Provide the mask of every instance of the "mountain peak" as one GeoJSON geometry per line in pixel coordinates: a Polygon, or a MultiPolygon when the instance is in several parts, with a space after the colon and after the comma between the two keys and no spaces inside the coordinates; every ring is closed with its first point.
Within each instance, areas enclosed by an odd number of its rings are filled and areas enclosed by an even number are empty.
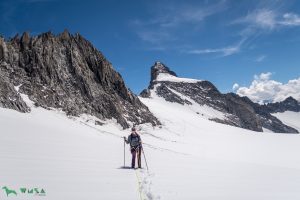
{"type": "Polygon", "coordinates": [[[252,102],[248,97],[241,97],[234,93],[222,94],[210,81],[178,77],[175,73],[162,63],[157,61],[151,68],[151,82],[147,89],[143,90],[140,94],[141,98],[158,99],[162,98],[167,102],[180,104],[195,112],[200,118],[203,118],[220,123],[243,128],[255,131],[262,132],[263,128],[280,133],[298,133],[297,130],[285,124],[275,117],[271,115],[272,111],[284,111],[288,110],[295,111],[299,111],[300,107],[292,97],[287,98],[284,102],[274,104],[262,105],[252,102]]]}
{"type": "Polygon", "coordinates": [[[173,76],[177,77],[177,74],[169,69],[168,67],[161,62],[160,61],[156,61],[152,67],[151,68],[151,82],[155,80],[156,80],[157,76],[161,73],[169,74],[173,76]]]}
{"type": "Polygon", "coordinates": [[[66,29],[61,33],[58,35],[64,40],[69,40],[71,38],[72,34],[66,29]]]}
{"type": "Polygon", "coordinates": [[[82,114],[86,114],[94,116],[101,120],[114,119],[124,128],[128,128],[131,124],[150,123],[155,126],[160,123],[148,109],[126,86],[120,74],[116,72],[111,64],[89,41],[77,34],[74,36],[66,30],[58,35],[54,35],[50,32],[40,34],[36,36],[30,37],[29,33],[24,33],[21,38],[17,35],[14,39],[7,41],[0,40],[0,55],[1,65],[5,66],[0,69],[1,73],[0,80],[0,107],[10,108],[23,112],[28,112],[30,109],[22,98],[21,93],[28,96],[36,105],[45,108],[54,108],[61,109],[67,114],[73,116],[78,116],[82,114]]]}
{"type": "Polygon", "coordinates": [[[298,104],[298,101],[294,98],[291,96],[287,97],[283,102],[287,103],[291,103],[298,104]]]}

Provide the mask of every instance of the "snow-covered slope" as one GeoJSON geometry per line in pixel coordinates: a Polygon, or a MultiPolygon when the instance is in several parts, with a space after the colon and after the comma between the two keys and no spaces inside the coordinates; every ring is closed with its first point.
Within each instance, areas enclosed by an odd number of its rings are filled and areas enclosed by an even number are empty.
{"type": "MultiPolygon", "coordinates": [[[[31,108],[31,112],[26,114],[6,109],[0,108],[0,124],[1,128],[0,153],[0,187],[6,186],[17,191],[19,195],[14,198],[12,193],[9,198],[14,199],[53,199],[57,200],[96,199],[164,199],[169,200],[196,199],[241,199],[245,200],[261,199],[280,200],[284,199],[295,200],[300,198],[299,190],[300,178],[300,159],[298,155],[300,151],[300,135],[293,135],[262,133],[257,133],[243,129],[217,123],[207,120],[206,115],[215,115],[214,111],[199,107],[194,107],[167,102],[162,98],[154,95],[149,98],[140,98],[158,118],[164,124],[160,127],[153,127],[149,125],[139,126],[139,131],[143,140],[145,153],[149,167],[149,173],[146,169],[138,170],[123,169],[123,141],[121,137],[129,134],[128,130],[124,130],[113,121],[106,121],[102,127],[94,125],[96,119],[85,115],[78,118],[69,118],[60,111],[35,108],[23,94],[23,98],[31,108]],[[42,197],[20,193],[19,187],[46,189],[46,196],[42,197]]],[[[126,147],[126,166],[130,165],[128,147],[126,147]]],[[[0,198],[5,200],[5,192],[1,189],[0,198]]]]}
{"type": "Polygon", "coordinates": [[[296,129],[300,132],[300,112],[287,111],[283,112],[280,112],[272,114],[279,119],[284,123],[296,129]]]}
{"type": "Polygon", "coordinates": [[[162,73],[158,74],[158,75],[156,79],[156,81],[162,81],[177,82],[195,83],[202,81],[200,80],[195,79],[183,78],[177,77],[172,75],[168,73],[162,73]]]}
{"type": "MultiPolygon", "coordinates": [[[[133,171],[123,170],[118,168],[122,166],[123,152],[123,144],[121,140],[96,130],[80,123],[83,119],[78,120],[72,119],[68,119],[65,114],[55,111],[48,111],[40,108],[36,109],[32,109],[32,113],[24,114],[11,110],[0,108],[0,115],[1,136],[0,145],[0,187],[6,186],[17,191],[19,195],[15,199],[24,199],[39,198],[32,194],[22,194],[19,190],[20,187],[45,189],[46,193],[46,197],[40,197],[40,199],[63,200],[70,199],[74,200],[91,199],[137,199],[136,182],[133,171]]],[[[0,199],[6,199],[5,194],[3,190],[0,191],[0,199]]],[[[114,133],[119,133],[118,128],[113,127],[114,133]]],[[[106,126],[106,130],[112,130],[112,129],[106,126]]]]}
{"type": "MultiPolygon", "coordinates": [[[[155,132],[155,135],[161,137],[161,142],[151,140],[151,143],[163,145],[166,148],[176,150],[173,155],[166,152],[153,152],[151,161],[154,177],[152,177],[152,193],[161,195],[162,199],[266,199],[299,199],[300,195],[297,191],[300,183],[300,159],[297,155],[300,149],[300,139],[299,135],[292,135],[265,133],[258,133],[235,127],[215,123],[206,119],[201,114],[196,114],[191,106],[167,102],[163,98],[159,97],[153,91],[150,98],[141,98],[142,102],[147,105],[163,124],[163,128],[155,132]]],[[[202,108],[198,108],[198,112],[201,113],[202,108]]],[[[210,111],[212,116],[215,111],[210,111]]]]}

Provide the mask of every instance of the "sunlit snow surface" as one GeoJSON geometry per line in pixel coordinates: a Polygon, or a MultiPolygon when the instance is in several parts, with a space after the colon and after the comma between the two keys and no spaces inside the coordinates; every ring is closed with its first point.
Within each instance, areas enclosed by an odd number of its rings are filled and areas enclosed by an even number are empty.
{"type": "MultiPolygon", "coordinates": [[[[140,170],[122,169],[123,163],[123,141],[121,137],[129,134],[129,130],[123,130],[112,120],[101,126],[94,125],[95,118],[86,115],[78,118],[69,118],[59,111],[32,107],[31,113],[24,114],[11,110],[0,108],[0,124],[1,128],[0,137],[0,187],[6,186],[16,189],[20,187],[37,187],[46,189],[46,196],[32,196],[19,193],[17,197],[10,196],[9,199],[53,199],[58,200],[95,199],[166,199],[170,200],[197,199],[209,200],[213,199],[244,200],[262,199],[279,200],[286,199],[293,200],[300,199],[299,187],[300,183],[300,135],[290,134],[258,133],[209,121],[206,117],[201,115],[201,107],[190,106],[167,102],[163,99],[153,94],[150,99],[140,98],[159,119],[163,125],[155,128],[149,125],[143,125],[138,128],[144,143],[144,149],[149,167],[149,172],[145,169],[140,170]]],[[[130,164],[130,154],[126,145],[126,167],[130,164]]],[[[214,115],[214,111],[203,107],[203,113],[214,115]]],[[[5,192],[0,190],[0,199],[6,199],[5,192]]]]}
{"type": "Polygon", "coordinates": [[[182,78],[174,76],[168,73],[159,73],[155,80],[158,81],[162,81],[177,82],[181,82],[192,83],[201,82],[201,80],[186,78],[182,78]]]}
{"type": "Polygon", "coordinates": [[[282,121],[283,123],[296,129],[300,132],[300,112],[298,112],[286,111],[282,113],[278,113],[272,114],[276,117],[282,121]]]}

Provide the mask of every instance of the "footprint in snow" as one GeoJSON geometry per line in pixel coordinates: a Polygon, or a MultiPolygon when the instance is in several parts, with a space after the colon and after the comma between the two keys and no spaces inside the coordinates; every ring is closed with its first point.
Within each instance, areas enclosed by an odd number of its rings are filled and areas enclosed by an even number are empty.
{"type": "Polygon", "coordinates": [[[155,174],[153,173],[148,173],[143,170],[141,171],[142,177],[141,190],[142,190],[148,200],[160,200],[160,196],[159,195],[155,195],[152,190],[152,176],[153,178],[155,174]]]}

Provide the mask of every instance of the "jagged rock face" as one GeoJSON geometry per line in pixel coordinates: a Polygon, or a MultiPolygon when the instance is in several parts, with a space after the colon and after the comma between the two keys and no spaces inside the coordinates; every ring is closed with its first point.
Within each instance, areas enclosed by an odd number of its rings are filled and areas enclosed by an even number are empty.
{"type": "Polygon", "coordinates": [[[141,92],[140,96],[146,98],[150,97],[151,92],[155,92],[158,96],[163,97],[166,101],[178,103],[183,105],[186,104],[190,105],[193,103],[183,97],[187,97],[193,101],[200,105],[206,105],[225,114],[225,119],[211,118],[210,120],[255,131],[262,132],[264,127],[276,132],[295,133],[298,131],[284,124],[279,120],[268,112],[261,109],[260,105],[254,103],[249,99],[245,97],[241,97],[233,93],[225,94],[220,93],[216,87],[211,82],[207,81],[158,81],[157,78],[159,73],[163,73],[176,76],[176,73],[170,70],[170,69],[160,62],[156,62],[151,69],[151,79],[149,87],[141,92]]]}
{"type": "Polygon", "coordinates": [[[16,110],[20,112],[29,112],[30,110],[30,109],[23,100],[20,95],[15,89],[13,85],[10,83],[9,82],[6,77],[5,78],[1,72],[0,79],[0,107],[12,109],[16,110]]]}
{"type": "Polygon", "coordinates": [[[230,93],[224,95],[229,96],[233,96],[233,97],[241,102],[243,102],[244,106],[246,106],[252,110],[253,110],[253,115],[256,115],[258,120],[262,127],[266,128],[274,132],[283,133],[297,133],[299,132],[295,129],[284,124],[278,119],[272,115],[270,114],[272,113],[267,110],[265,110],[262,106],[262,105],[252,102],[248,97],[241,97],[236,94],[230,93]]]}
{"type": "Polygon", "coordinates": [[[263,105],[260,107],[263,109],[267,112],[274,113],[279,112],[292,111],[296,112],[300,112],[300,104],[297,100],[292,97],[288,97],[288,98],[281,102],[271,103],[263,105]]]}
{"type": "Polygon", "coordinates": [[[234,119],[238,122],[238,126],[242,128],[246,128],[247,129],[261,132],[262,130],[263,125],[258,115],[256,115],[255,109],[241,98],[239,96],[232,93],[228,93],[230,94],[221,94],[225,99],[224,104],[225,112],[227,112],[231,114],[236,117],[234,119]]]}
{"type": "Polygon", "coordinates": [[[109,119],[114,118],[125,128],[129,127],[128,121],[137,124],[144,123],[159,124],[158,120],[153,116],[145,105],[141,103],[137,97],[126,87],[121,75],[114,70],[112,66],[101,53],[79,34],[72,35],[66,31],[56,36],[49,32],[31,38],[28,33],[24,33],[20,39],[18,36],[8,41],[0,40],[0,63],[1,81],[0,89],[1,101],[0,106],[5,107],[9,107],[24,112],[28,111],[28,107],[24,103],[12,86],[20,85],[20,92],[28,95],[31,100],[38,106],[46,107],[60,108],[68,114],[76,116],[83,113],[90,114],[102,119],[109,119]],[[14,96],[17,100],[13,101],[6,98],[7,94],[14,96]]]}
{"type": "Polygon", "coordinates": [[[152,66],[151,71],[151,82],[156,80],[157,76],[161,73],[167,73],[176,77],[177,77],[177,74],[169,69],[169,68],[162,63],[158,61],[152,66]]]}

